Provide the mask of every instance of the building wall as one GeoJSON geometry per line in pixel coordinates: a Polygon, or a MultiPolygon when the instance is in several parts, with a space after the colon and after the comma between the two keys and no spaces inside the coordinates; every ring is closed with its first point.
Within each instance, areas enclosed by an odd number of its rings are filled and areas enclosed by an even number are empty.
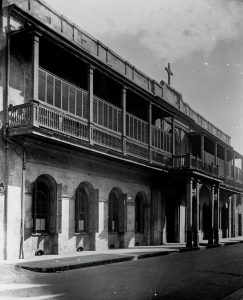
{"type": "MultiPolygon", "coordinates": [[[[150,184],[151,182],[150,175],[138,169],[110,161],[108,162],[101,158],[96,158],[82,153],[71,154],[71,151],[65,152],[56,149],[50,149],[46,146],[44,147],[28,145],[27,150],[26,175],[25,204],[25,256],[32,255],[37,248],[44,247],[44,243],[46,243],[48,251],[51,251],[52,243],[49,236],[44,238],[37,235],[32,237],[32,197],[33,185],[38,176],[45,174],[52,176],[58,184],[62,183],[62,233],[59,234],[55,243],[58,243],[59,253],[75,251],[80,246],[87,250],[104,249],[108,249],[108,202],[109,194],[114,187],[119,187],[122,191],[128,195],[127,216],[127,231],[124,237],[124,247],[134,246],[135,240],[135,222],[134,224],[135,207],[134,203],[136,194],[140,191],[144,191],[150,203],[150,184]],[[99,189],[99,232],[95,234],[75,234],[74,218],[75,192],[79,184],[86,181],[89,182],[95,189],[99,189]]],[[[118,247],[118,243],[114,241],[115,246],[118,247]]]]}

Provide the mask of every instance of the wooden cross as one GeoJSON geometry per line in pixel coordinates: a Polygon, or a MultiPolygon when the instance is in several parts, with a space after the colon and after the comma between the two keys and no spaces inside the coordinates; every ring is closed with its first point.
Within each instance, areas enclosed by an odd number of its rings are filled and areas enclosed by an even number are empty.
{"type": "Polygon", "coordinates": [[[168,67],[165,67],[165,69],[168,75],[168,85],[170,85],[170,80],[171,82],[170,77],[173,76],[173,74],[170,68],[170,63],[168,63],[168,67]]]}

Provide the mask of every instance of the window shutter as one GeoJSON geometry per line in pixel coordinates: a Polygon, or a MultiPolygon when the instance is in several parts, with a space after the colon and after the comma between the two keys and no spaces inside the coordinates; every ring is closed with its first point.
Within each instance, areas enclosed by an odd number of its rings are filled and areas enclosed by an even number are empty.
{"type": "Polygon", "coordinates": [[[34,185],[32,200],[32,220],[33,228],[32,226],[33,233],[36,233],[36,211],[37,195],[37,182],[35,182],[34,185]]]}
{"type": "Polygon", "coordinates": [[[118,203],[117,201],[118,207],[118,232],[122,233],[123,231],[124,233],[124,210],[123,199],[119,198],[118,199],[118,203]]]}
{"type": "Polygon", "coordinates": [[[62,184],[58,184],[57,187],[57,214],[56,231],[57,233],[61,233],[62,231],[62,184]]]}
{"type": "Polygon", "coordinates": [[[88,197],[88,207],[87,211],[88,215],[88,231],[89,233],[93,233],[94,231],[94,195],[92,192],[92,195],[88,197]]]}
{"type": "Polygon", "coordinates": [[[108,231],[111,232],[112,230],[112,220],[113,210],[113,206],[111,197],[110,195],[108,202],[108,231]]]}
{"type": "Polygon", "coordinates": [[[78,233],[79,231],[79,190],[76,191],[75,199],[75,203],[74,207],[75,211],[75,233],[78,233]]]}
{"type": "Polygon", "coordinates": [[[94,210],[93,214],[94,226],[94,232],[99,232],[99,191],[97,188],[94,192],[94,210]]]}
{"type": "Polygon", "coordinates": [[[123,232],[126,232],[127,230],[127,194],[123,194],[123,209],[124,213],[123,211],[124,217],[124,221],[123,219],[124,224],[123,228],[124,228],[123,232]]]}
{"type": "Polygon", "coordinates": [[[55,233],[57,232],[57,228],[56,224],[57,222],[57,193],[56,195],[52,195],[50,198],[49,209],[49,232],[51,233],[55,233]],[[55,198],[52,198],[53,197],[55,198]]]}
{"type": "Polygon", "coordinates": [[[141,201],[141,205],[140,203],[141,207],[141,210],[140,215],[141,213],[140,220],[141,220],[140,223],[141,221],[140,226],[140,232],[143,233],[144,233],[144,225],[145,213],[144,200],[142,197],[141,201]]]}
{"type": "Polygon", "coordinates": [[[123,194],[123,195],[122,199],[119,199],[118,204],[118,232],[122,233],[123,232],[127,231],[127,198],[127,194],[123,194]]]}

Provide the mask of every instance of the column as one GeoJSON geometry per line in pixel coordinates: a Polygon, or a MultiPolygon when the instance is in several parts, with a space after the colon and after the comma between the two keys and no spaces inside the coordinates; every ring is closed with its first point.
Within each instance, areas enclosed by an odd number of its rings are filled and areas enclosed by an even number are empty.
{"type": "Polygon", "coordinates": [[[231,218],[232,219],[231,224],[231,233],[232,235],[230,236],[234,237],[236,236],[235,231],[236,233],[236,225],[235,227],[236,223],[236,195],[234,195],[236,194],[232,195],[231,202],[232,213],[231,218]]]}
{"type": "Polygon", "coordinates": [[[175,118],[173,115],[172,120],[172,154],[173,162],[173,166],[174,168],[174,164],[175,148],[175,118]]]}
{"type": "Polygon", "coordinates": [[[32,100],[34,100],[38,101],[39,85],[39,42],[40,34],[33,32],[32,41],[32,56],[33,72],[32,70],[33,81],[32,100]]]}
{"type": "Polygon", "coordinates": [[[124,85],[122,88],[122,100],[121,98],[122,104],[122,140],[123,146],[121,147],[123,147],[122,151],[123,149],[123,154],[126,155],[126,91],[127,89],[124,85]]]}
{"type": "Polygon", "coordinates": [[[227,177],[227,149],[225,149],[224,154],[224,159],[225,167],[224,174],[225,172],[225,177],[227,177]]]}
{"type": "Polygon", "coordinates": [[[149,161],[152,162],[152,104],[153,103],[149,102],[149,112],[148,110],[149,118],[149,161]]]}
{"type": "Polygon", "coordinates": [[[243,196],[241,195],[240,194],[241,200],[241,236],[243,236],[243,196]]]}
{"type": "Polygon", "coordinates": [[[204,160],[204,135],[201,135],[201,159],[204,160]]]}
{"type": "Polygon", "coordinates": [[[214,198],[215,186],[213,185],[211,189],[211,224],[210,229],[208,242],[210,246],[211,245],[213,244],[213,236],[214,220],[214,198]]]}
{"type": "Polygon", "coordinates": [[[93,89],[94,83],[93,85],[94,77],[94,67],[91,65],[89,65],[88,70],[88,92],[89,110],[89,141],[92,146],[93,143],[93,89]]]}
{"type": "Polygon", "coordinates": [[[199,212],[199,193],[200,185],[200,181],[198,180],[196,184],[195,196],[196,200],[196,217],[194,226],[193,241],[193,245],[194,247],[198,247],[199,245],[199,212]]]}
{"type": "Polygon", "coordinates": [[[235,153],[233,153],[233,172],[232,176],[235,180],[235,153]]]}
{"type": "Polygon", "coordinates": [[[219,205],[220,196],[219,192],[220,194],[219,186],[216,187],[215,200],[215,206],[216,210],[214,224],[214,243],[217,244],[219,243],[219,223],[220,219],[219,210],[220,206],[219,205]]]}
{"type": "Polygon", "coordinates": [[[229,214],[228,217],[228,223],[229,221],[228,228],[228,238],[230,238],[232,236],[231,231],[231,221],[232,223],[231,219],[232,205],[231,197],[229,197],[228,213],[229,214]]]}
{"type": "Polygon", "coordinates": [[[187,195],[185,196],[187,196],[186,201],[187,199],[187,245],[186,243],[187,248],[192,248],[192,199],[193,195],[192,191],[193,187],[193,178],[189,178],[187,182],[187,192],[186,190],[187,195]]]}

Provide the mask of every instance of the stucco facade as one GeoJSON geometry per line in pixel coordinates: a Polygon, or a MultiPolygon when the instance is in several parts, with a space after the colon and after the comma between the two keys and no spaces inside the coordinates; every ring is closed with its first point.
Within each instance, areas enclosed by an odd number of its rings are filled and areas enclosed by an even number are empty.
{"type": "Polygon", "coordinates": [[[242,213],[242,155],[236,152],[230,144],[230,137],[204,118],[185,103],[181,94],[165,82],[158,83],[121,58],[117,54],[54,11],[41,1],[3,1],[1,13],[0,98],[0,188],[0,260],[35,256],[37,250],[42,250],[44,254],[67,253],[84,250],[92,251],[113,248],[135,247],[177,242],[186,243],[188,247],[197,247],[202,240],[207,240],[211,244],[217,243],[221,237],[241,236],[243,231],[242,213]]]}

